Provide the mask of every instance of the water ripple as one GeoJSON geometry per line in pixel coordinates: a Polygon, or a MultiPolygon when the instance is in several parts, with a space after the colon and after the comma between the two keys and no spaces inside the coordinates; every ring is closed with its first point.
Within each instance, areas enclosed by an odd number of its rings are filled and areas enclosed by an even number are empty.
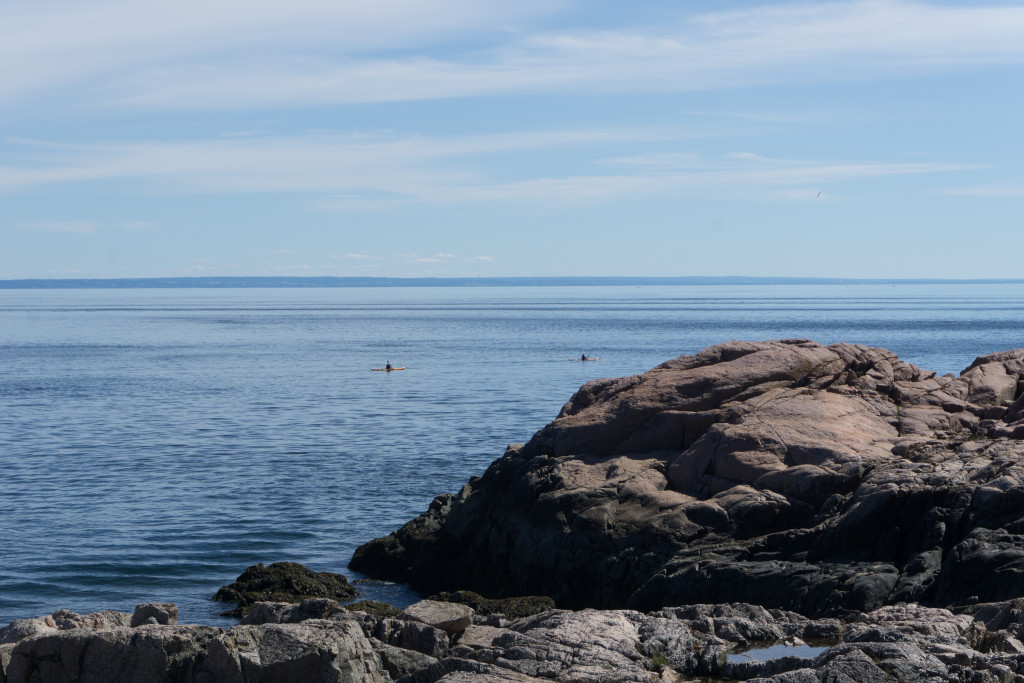
{"type": "MultiPolygon", "coordinates": [[[[1020,346],[1024,327],[1024,289],[1019,286],[928,287],[564,288],[457,290],[246,290],[0,291],[0,527],[6,548],[0,578],[0,622],[69,608],[80,612],[111,608],[130,611],[137,601],[177,601],[182,620],[226,625],[210,596],[252,563],[292,560],[319,570],[342,572],[357,545],[391,531],[425,509],[435,494],[456,491],[470,476],[480,474],[508,443],[523,441],[556,415],[569,396],[588,379],[639,373],[667,359],[730,339],[809,338],[885,346],[927,369],[956,373],[980,354],[1020,346]],[[388,360],[410,368],[390,375],[368,371],[388,360]],[[603,358],[600,364],[566,363],[583,351],[603,358]]],[[[359,588],[367,595],[401,604],[416,597],[404,586],[370,581],[359,588]]]]}

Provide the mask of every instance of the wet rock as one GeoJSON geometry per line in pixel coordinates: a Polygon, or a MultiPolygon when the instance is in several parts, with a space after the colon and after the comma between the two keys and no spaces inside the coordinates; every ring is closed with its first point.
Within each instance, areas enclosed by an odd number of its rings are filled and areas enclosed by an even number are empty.
{"type": "Polygon", "coordinates": [[[343,575],[326,572],[315,572],[299,564],[288,562],[277,562],[266,567],[262,563],[248,567],[233,583],[223,587],[213,596],[214,600],[238,603],[236,608],[223,612],[225,616],[245,616],[255,602],[282,602],[297,603],[310,598],[324,598],[340,602],[352,601],[358,594],[343,575]]]}

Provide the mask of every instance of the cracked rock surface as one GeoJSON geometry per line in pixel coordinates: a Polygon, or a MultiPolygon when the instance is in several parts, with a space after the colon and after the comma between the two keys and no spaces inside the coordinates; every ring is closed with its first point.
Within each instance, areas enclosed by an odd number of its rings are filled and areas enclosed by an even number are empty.
{"type": "MultiPolygon", "coordinates": [[[[962,613],[916,605],[886,606],[845,623],[833,618],[813,620],[795,613],[739,603],[666,608],[646,614],[630,610],[551,610],[513,621],[491,616],[473,619],[464,629],[450,634],[419,621],[380,617],[327,604],[323,617],[240,625],[229,629],[171,623],[124,626],[129,614],[111,621],[111,613],[80,616],[65,612],[35,620],[39,629],[29,636],[22,622],[0,630],[0,683],[43,681],[50,683],[131,683],[150,680],[172,683],[382,683],[491,682],[496,681],[606,683],[751,680],[778,683],[926,682],[999,683],[1024,681],[1024,611],[1020,600],[974,606],[962,613]],[[779,654],[761,659],[750,656],[766,646],[796,645],[815,642],[815,650],[802,656],[779,654]]],[[[281,603],[256,603],[262,618],[291,618],[320,612],[325,603],[310,599],[291,612],[281,603]]]]}
{"type": "Polygon", "coordinates": [[[644,611],[686,604],[744,602],[816,617],[851,616],[906,601],[944,608],[1024,597],[1024,348],[981,356],[959,376],[935,376],[882,349],[850,344],[821,345],[807,340],[726,343],[664,363],[641,375],[587,382],[565,405],[558,417],[524,445],[515,445],[457,494],[439,496],[426,512],[389,536],[360,547],[349,566],[373,577],[403,581],[427,592],[467,589],[494,596],[530,594],[551,595],[561,607],[629,608],[644,611]]]}

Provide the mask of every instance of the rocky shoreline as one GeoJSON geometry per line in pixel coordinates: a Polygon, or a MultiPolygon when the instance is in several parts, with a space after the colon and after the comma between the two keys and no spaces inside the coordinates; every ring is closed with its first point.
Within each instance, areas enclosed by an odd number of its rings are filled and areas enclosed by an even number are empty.
{"type": "Polygon", "coordinates": [[[295,564],[283,594],[252,567],[219,596],[237,602],[243,624],[229,629],[177,624],[174,605],[141,604],[134,614],[106,612],[83,616],[64,611],[0,628],[0,683],[38,681],[534,681],[752,680],[797,683],[816,681],[1024,681],[1024,348],[980,357],[959,376],[936,377],[882,349],[847,344],[821,345],[801,339],[757,343],[729,342],[663,364],[640,376],[590,381],[570,399],[557,418],[524,444],[514,446],[457,494],[439,496],[422,516],[358,549],[349,567],[376,578],[401,581],[436,597],[399,611],[379,603],[353,603],[345,577],[329,574],[330,588],[320,588],[295,564]],[[818,649],[785,650],[805,642],[818,649]]]}
{"type": "Polygon", "coordinates": [[[166,604],[140,604],[133,614],[106,611],[82,616],[64,610],[38,619],[17,620],[0,631],[0,682],[97,683],[166,681],[175,683],[246,682],[286,683],[347,682],[458,683],[557,681],[565,682],[748,681],[787,683],[912,681],[990,683],[1024,680],[1024,600],[976,606],[964,613],[915,605],[886,606],[845,623],[837,619],[812,619],[790,612],[741,603],[671,607],[646,614],[630,610],[550,610],[512,621],[499,614],[480,616],[466,605],[424,600],[392,617],[376,617],[325,599],[311,599],[298,603],[256,603],[240,625],[227,629],[176,623],[176,607],[166,604]],[[810,657],[785,655],[788,645],[815,643],[819,652],[810,657]],[[764,661],[749,655],[770,646],[781,650],[764,661]]]}

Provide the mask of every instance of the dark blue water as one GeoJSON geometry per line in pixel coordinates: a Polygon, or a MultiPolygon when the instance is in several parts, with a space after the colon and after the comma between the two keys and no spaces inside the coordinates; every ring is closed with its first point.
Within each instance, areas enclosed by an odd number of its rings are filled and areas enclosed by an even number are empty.
{"type": "MultiPolygon", "coordinates": [[[[583,288],[132,290],[0,290],[0,623],[68,608],[81,612],[107,608],[129,610],[139,601],[176,601],[185,622],[224,623],[215,616],[226,607],[207,598],[254,562],[298,561],[318,570],[343,572],[356,546],[392,530],[425,509],[435,494],[454,491],[500,455],[507,443],[525,441],[556,414],[574,390],[590,378],[640,373],[667,359],[731,339],[811,338],[826,343],[846,341],[887,347],[926,369],[957,373],[980,354],[1024,346],[1024,287],[1019,285],[875,286],[711,286],[583,288]],[[409,370],[389,374],[369,371],[388,361],[409,370]],[[566,362],[584,352],[603,359],[595,363],[566,362]]],[[[401,604],[415,598],[401,586],[364,586],[368,596],[401,604]]]]}

